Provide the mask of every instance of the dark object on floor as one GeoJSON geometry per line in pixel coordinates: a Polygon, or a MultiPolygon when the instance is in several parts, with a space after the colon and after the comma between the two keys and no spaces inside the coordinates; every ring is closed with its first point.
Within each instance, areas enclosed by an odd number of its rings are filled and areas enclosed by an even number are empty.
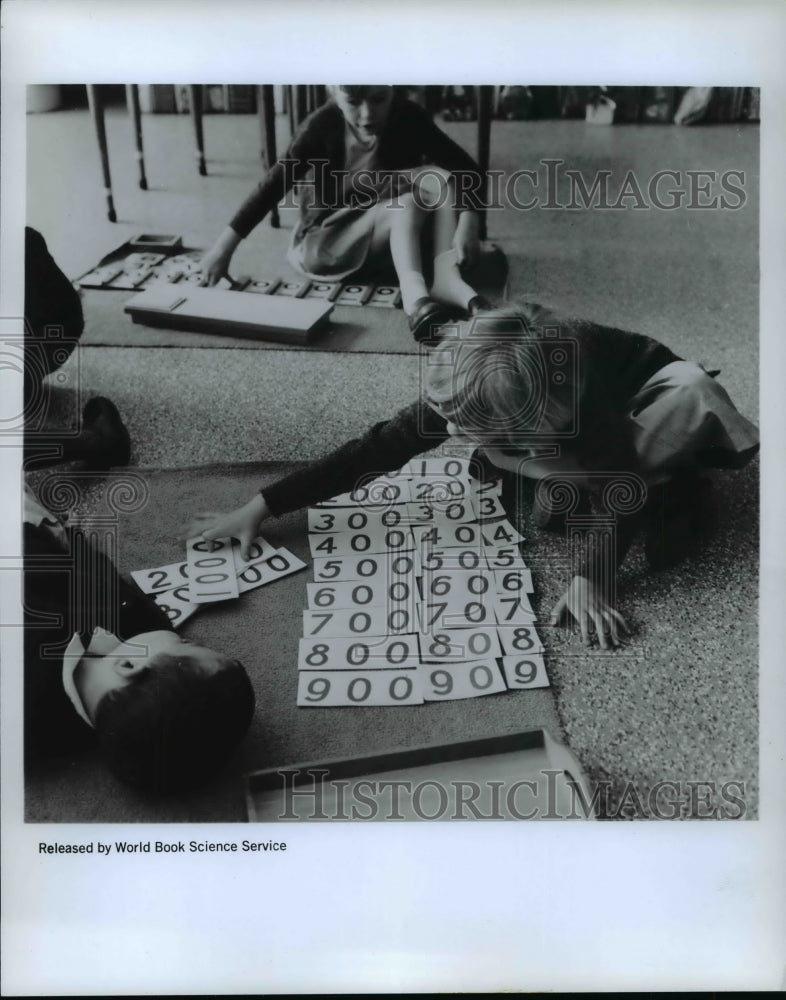
{"type": "Polygon", "coordinates": [[[668,569],[680,563],[690,552],[698,538],[711,534],[716,522],[716,511],[713,499],[711,481],[698,475],[675,476],[668,482],[651,488],[650,493],[645,551],[649,565],[654,570],[668,569]]]}
{"type": "Polygon", "coordinates": [[[92,436],[95,440],[94,448],[88,452],[85,461],[88,467],[95,470],[105,470],[115,466],[124,466],[129,463],[131,451],[129,434],[115,405],[105,397],[97,396],[88,401],[83,410],[83,434],[92,436]]]}
{"type": "Polygon", "coordinates": [[[415,302],[413,311],[408,317],[409,328],[414,338],[418,342],[433,338],[435,329],[447,323],[454,322],[457,318],[457,313],[455,309],[438,302],[428,297],[422,297],[415,302]]]}

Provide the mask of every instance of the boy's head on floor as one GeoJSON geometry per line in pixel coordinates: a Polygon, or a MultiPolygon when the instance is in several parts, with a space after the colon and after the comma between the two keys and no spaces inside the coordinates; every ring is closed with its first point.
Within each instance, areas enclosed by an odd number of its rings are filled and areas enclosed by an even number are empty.
{"type": "Polygon", "coordinates": [[[243,665],[209,648],[192,644],[173,631],[161,630],[140,635],[120,644],[107,655],[83,659],[76,679],[85,708],[94,725],[101,749],[112,772],[131,785],[156,792],[173,792],[193,787],[205,781],[226,759],[248,730],[254,710],[254,691],[243,665]]]}

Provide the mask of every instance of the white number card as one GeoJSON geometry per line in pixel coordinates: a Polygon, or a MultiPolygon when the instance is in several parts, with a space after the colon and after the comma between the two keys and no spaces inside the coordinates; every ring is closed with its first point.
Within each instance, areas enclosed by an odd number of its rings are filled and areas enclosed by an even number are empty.
{"type": "Polygon", "coordinates": [[[188,582],[187,563],[176,563],[152,569],[132,571],[130,574],[142,591],[147,594],[154,594],[172,589],[188,582]]]}
{"type": "Polygon", "coordinates": [[[318,557],[356,555],[364,553],[377,554],[400,551],[411,551],[414,547],[413,540],[408,528],[381,528],[365,531],[321,535],[309,533],[309,543],[312,556],[318,557]]]}
{"type": "Polygon", "coordinates": [[[177,629],[181,625],[198,610],[199,605],[189,600],[189,587],[185,584],[168,591],[156,593],[153,598],[155,602],[167,615],[173,628],[177,629]]]}
{"type": "Polygon", "coordinates": [[[312,610],[324,608],[347,609],[369,607],[414,606],[418,597],[414,580],[395,579],[390,581],[375,576],[373,582],[363,581],[340,581],[336,583],[315,582],[307,584],[307,607],[312,610]]]}
{"type": "Polygon", "coordinates": [[[482,628],[449,630],[418,636],[421,663],[451,663],[497,657],[501,656],[501,648],[496,626],[482,628]]]}
{"type": "Polygon", "coordinates": [[[548,687],[549,682],[541,653],[535,653],[525,657],[519,656],[503,656],[500,661],[508,689],[548,687]]]}
{"type": "Polygon", "coordinates": [[[498,693],[506,690],[506,685],[496,661],[494,659],[441,666],[420,666],[419,671],[423,696],[426,701],[463,699],[498,693]]]}
{"type": "Polygon", "coordinates": [[[237,580],[239,592],[244,593],[306,568],[307,564],[285,548],[279,548],[267,560],[250,564],[238,574],[237,580]]]}
{"type": "Polygon", "coordinates": [[[327,638],[321,641],[317,638],[300,640],[299,646],[298,665],[299,670],[314,670],[381,669],[412,668],[420,665],[418,642],[416,635],[403,635],[398,637],[371,637],[364,639],[340,637],[327,638]]]}
{"type": "Polygon", "coordinates": [[[374,636],[381,637],[416,631],[413,615],[405,608],[370,607],[363,610],[343,609],[332,611],[312,611],[308,610],[303,612],[303,633],[306,638],[318,635],[343,637],[355,635],[374,636]]]}
{"type": "Polygon", "coordinates": [[[236,572],[238,575],[247,567],[253,564],[267,560],[279,550],[262,536],[259,536],[252,541],[250,548],[249,559],[244,559],[241,555],[239,542],[233,540],[233,549],[236,572]]]}
{"type": "Polygon", "coordinates": [[[209,541],[199,538],[187,541],[187,557],[190,598],[193,603],[207,603],[239,597],[239,592],[231,538],[209,541]]]}
{"type": "Polygon", "coordinates": [[[409,482],[405,479],[397,479],[393,477],[380,477],[369,483],[360,485],[351,491],[321,502],[315,506],[322,507],[351,507],[360,505],[365,509],[374,509],[383,510],[391,504],[406,503],[411,499],[409,482]]]}
{"type": "Polygon", "coordinates": [[[325,707],[358,705],[373,706],[386,706],[422,704],[423,700],[419,682],[419,670],[381,670],[374,672],[340,671],[322,674],[318,672],[300,671],[298,679],[297,706],[302,707],[325,707]]]}
{"type": "Polygon", "coordinates": [[[345,556],[330,558],[316,558],[313,563],[315,581],[334,581],[369,580],[378,578],[394,580],[399,577],[405,577],[415,572],[418,564],[413,550],[399,554],[375,554],[367,556],[345,556]]]}
{"type": "Polygon", "coordinates": [[[533,625],[507,627],[498,625],[498,633],[504,655],[515,656],[521,654],[543,653],[543,647],[537,632],[533,625]]]}

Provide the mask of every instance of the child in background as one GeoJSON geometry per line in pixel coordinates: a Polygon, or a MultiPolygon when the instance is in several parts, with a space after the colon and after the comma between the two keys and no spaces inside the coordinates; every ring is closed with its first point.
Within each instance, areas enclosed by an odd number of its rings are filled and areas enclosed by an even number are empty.
{"type": "MultiPolygon", "coordinates": [[[[495,468],[536,481],[567,481],[580,487],[585,508],[613,474],[636,473],[647,491],[644,509],[617,517],[616,555],[620,564],[640,527],[647,528],[646,553],[652,569],[671,567],[684,557],[705,516],[702,506],[708,483],[701,472],[709,467],[740,468],[758,452],[757,429],[738,412],[723,389],[705,370],[648,337],[578,320],[567,320],[534,303],[523,302],[481,315],[460,325],[457,337],[447,337],[425,358],[426,396],[324,458],[270,486],[228,515],[205,515],[189,530],[209,540],[232,535],[245,551],[266,518],[311,505],[350,490],[368,478],[397,468],[456,434],[478,446],[477,457],[495,468]]],[[[609,601],[601,578],[603,553],[591,551],[574,566],[572,583],[554,609],[555,623],[567,612],[578,621],[585,643],[594,631],[602,648],[617,644],[624,621],[609,601]]],[[[537,526],[564,531],[565,519],[537,505],[533,515],[537,526]]]]}
{"type": "Polygon", "coordinates": [[[226,275],[235,248],[295,184],[313,170],[313,178],[301,193],[299,222],[294,231],[288,259],[297,270],[316,280],[343,280],[368,263],[394,262],[411,331],[417,340],[427,337],[430,326],[466,316],[487,305],[464,280],[460,268],[473,265],[479,250],[479,211],[482,206],[483,180],[476,162],[436,126],[426,111],[398,94],[392,86],[334,86],[329,101],[304,120],[288,150],[246,200],[203,260],[203,284],[213,285],[226,275]],[[433,280],[429,291],[424,276],[423,249],[426,244],[433,255],[433,280]]]}

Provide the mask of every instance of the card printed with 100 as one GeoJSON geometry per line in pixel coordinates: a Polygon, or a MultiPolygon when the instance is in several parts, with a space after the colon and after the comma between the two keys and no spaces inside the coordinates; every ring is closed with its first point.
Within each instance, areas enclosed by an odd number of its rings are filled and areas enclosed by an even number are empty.
{"type": "Polygon", "coordinates": [[[431,457],[414,460],[399,469],[308,510],[309,543],[314,562],[314,581],[307,584],[307,607],[303,614],[303,636],[299,643],[297,704],[302,707],[406,705],[473,697],[517,689],[549,686],[531,603],[532,577],[517,548],[523,538],[507,519],[501,503],[499,481],[481,483],[471,477],[467,459],[431,457]]]}

